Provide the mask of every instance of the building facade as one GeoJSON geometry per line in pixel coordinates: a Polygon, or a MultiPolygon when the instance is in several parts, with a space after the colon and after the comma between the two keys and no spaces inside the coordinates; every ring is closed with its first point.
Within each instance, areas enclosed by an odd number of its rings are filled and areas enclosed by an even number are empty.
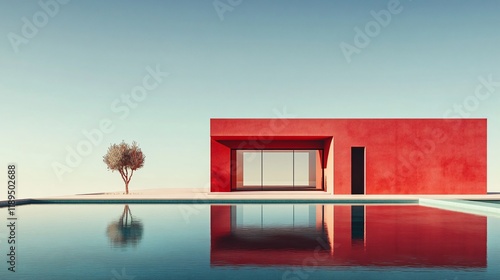
{"type": "Polygon", "coordinates": [[[336,194],[487,194],[487,119],[210,119],[211,173],[211,192],[226,192],[242,190],[315,190],[336,194]]]}

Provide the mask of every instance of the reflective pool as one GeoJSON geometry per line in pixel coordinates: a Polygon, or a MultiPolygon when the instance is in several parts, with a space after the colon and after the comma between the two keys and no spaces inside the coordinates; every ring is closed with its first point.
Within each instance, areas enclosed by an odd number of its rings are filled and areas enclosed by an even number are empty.
{"type": "MultiPolygon", "coordinates": [[[[133,204],[127,205],[111,204],[18,205],[16,231],[16,272],[8,271],[8,227],[0,227],[0,250],[4,260],[0,266],[0,279],[252,279],[500,279],[500,219],[413,205],[367,205],[249,204],[227,205],[187,204],[133,204]]],[[[7,224],[7,209],[1,208],[2,220],[7,224]]]]}

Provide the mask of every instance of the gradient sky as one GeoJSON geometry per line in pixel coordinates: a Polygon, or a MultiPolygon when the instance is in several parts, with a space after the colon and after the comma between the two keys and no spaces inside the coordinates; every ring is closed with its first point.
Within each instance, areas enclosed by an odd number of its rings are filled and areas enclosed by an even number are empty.
{"type": "MultiPolygon", "coordinates": [[[[119,175],[106,170],[102,157],[111,143],[136,140],[146,155],[145,167],[137,172],[131,182],[130,189],[208,187],[209,173],[209,119],[215,117],[278,117],[285,112],[289,116],[303,118],[396,117],[439,118],[456,105],[467,104],[463,112],[469,117],[488,118],[488,191],[500,191],[500,82],[500,32],[499,1],[419,1],[401,0],[397,12],[347,61],[340,47],[342,43],[355,46],[356,27],[362,30],[374,19],[372,13],[387,9],[392,1],[308,1],[302,0],[274,1],[244,0],[219,16],[211,0],[157,1],[84,1],[72,0],[44,19],[45,12],[38,1],[0,1],[0,10],[0,127],[1,131],[0,164],[6,174],[8,162],[18,163],[19,195],[24,197],[122,190],[124,185],[119,175]],[[115,130],[105,134],[79,164],[59,179],[52,167],[56,161],[64,165],[68,152],[86,139],[81,131],[97,129],[102,119],[110,119],[115,130]],[[148,67],[170,73],[126,116],[111,105],[124,106],[121,97],[130,93],[148,74],[148,67]],[[474,99],[474,93],[483,79],[494,81],[486,98],[474,99]],[[41,26],[36,32],[26,33],[27,26],[35,21],[41,26]]],[[[219,0],[227,5],[238,1],[219,0]]]]}

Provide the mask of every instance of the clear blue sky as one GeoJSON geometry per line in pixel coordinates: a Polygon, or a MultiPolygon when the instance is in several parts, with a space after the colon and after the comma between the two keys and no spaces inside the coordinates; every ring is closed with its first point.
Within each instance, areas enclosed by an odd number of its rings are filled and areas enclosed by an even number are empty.
{"type": "Polygon", "coordinates": [[[131,183],[130,189],[207,187],[209,178],[209,117],[279,117],[276,113],[286,111],[289,116],[304,118],[367,117],[441,117],[455,106],[462,106],[461,113],[470,117],[488,118],[488,191],[500,191],[500,63],[499,1],[419,1],[401,0],[399,4],[387,0],[375,1],[283,1],[219,0],[214,8],[214,0],[154,1],[62,1],[41,0],[45,7],[37,1],[0,1],[0,127],[1,131],[0,164],[6,171],[8,162],[17,162],[19,170],[19,192],[22,197],[122,190],[123,184],[118,174],[107,171],[102,157],[111,143],[136,140],[147,156],[145,167],[137,172],[131,183]],[[86,139],[82,132],[97,129],[102,120],[111,122],[113,130],[94,142],[80,162],[58,178],[53,167],[55,161],[65,165],[68,149],[74,149],[86,139]],[[126,99],[133,91],[138,94],[145,78],[148,91],[136,101],[126,99]],[[160,73],[153,80],[148,76],[155,71],[160,73]],[[480,80],[492,80],[488,87],[480,80]],[[478,86],[481,98],[474,96],[478,86]],[[352,54],[345,54],[347,44],[352,54]]]}

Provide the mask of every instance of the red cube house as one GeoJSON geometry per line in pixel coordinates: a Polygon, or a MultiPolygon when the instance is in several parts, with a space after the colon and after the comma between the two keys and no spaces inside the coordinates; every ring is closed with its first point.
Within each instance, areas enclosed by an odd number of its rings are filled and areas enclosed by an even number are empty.
{"type": "Polygon", "coordinates": [[[337,194],[487,194],[487,119],[210,119],[211,155],[211,192],[226,192],[242,190],[317,190],[337,194]]]}

